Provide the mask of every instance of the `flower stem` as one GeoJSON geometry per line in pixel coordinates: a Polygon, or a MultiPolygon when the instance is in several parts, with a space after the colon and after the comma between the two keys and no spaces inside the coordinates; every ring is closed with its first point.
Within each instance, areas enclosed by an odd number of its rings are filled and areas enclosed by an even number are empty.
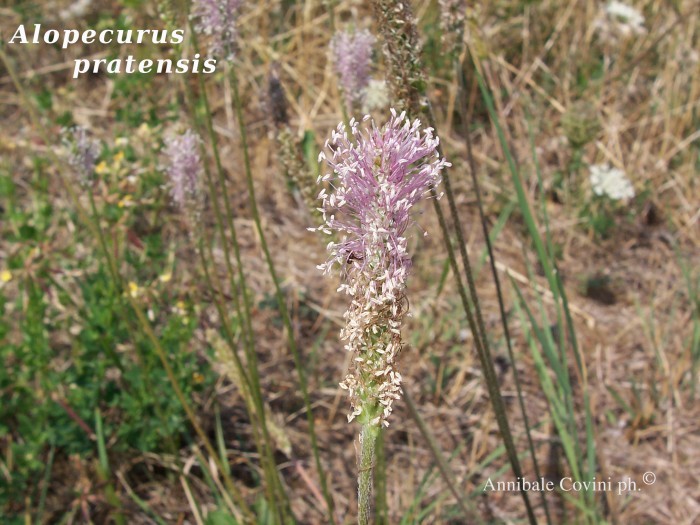
{"type": "Polygon", "coordinates": [[[375,447],[380,428],[377,424],[366,423],[362,425],[359,439],[360,443],[358,483],[358,525],[367,525],[371,523],[372,509],[372,487],[375,447]]]}

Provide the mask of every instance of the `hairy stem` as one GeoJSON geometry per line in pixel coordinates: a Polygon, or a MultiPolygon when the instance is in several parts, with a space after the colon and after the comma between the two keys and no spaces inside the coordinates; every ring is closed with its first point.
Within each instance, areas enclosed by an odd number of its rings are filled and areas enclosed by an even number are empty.
{"type": "Polygon", "coordinates": [[[359,438],[360,445],[359,458],[358,481],[358,525],[368,525],[371,521],[372,514],[373,474],[376,441],[379,434],[380,428],[377,424],[365,423],[362,427],[359,438]]]}

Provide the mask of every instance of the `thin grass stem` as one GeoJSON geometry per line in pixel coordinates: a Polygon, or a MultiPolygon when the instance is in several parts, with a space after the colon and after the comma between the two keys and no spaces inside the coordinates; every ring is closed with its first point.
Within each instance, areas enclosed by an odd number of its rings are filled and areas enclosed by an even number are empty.
{"type": "MultiPolygon", "coordinates": [[[[462,134],[465,141],[470,172],[475,194],[480,220],[482,227],[499,306],[499,311],[508,353],[512,367],[520,411],[522,415],[531,458],[537,479],[541,479],[539,464],[535,450],[530,428],[529,418],[525,407],[520,379],[513,350],[500,280],[498,273],[489,230],[485,215],[471,138],[468,127],[467,119],[468,113],[467,104],[466,80],[463,65],[455,59],[454,70],[459,82],[459,98],[462,116],[462,134]]],[[[551,517],[544,491],[540,491],[540,496],[545,513],[547,523],[551,525],[551,517]]]]}
{"type": "Polygon", "coordinates": [[[278,305],[287,335],[288,345],[293,357],[305,406],[312,448],[317,470],[319,474],[321,489],[328,508],[330,522],[335,524],[333,500],[328,489],[324,468],[321,463],[313,413],[311,405],[306,376],[298,347],[297,347],[291,319],[262,226],[261,220],[257,204],[247,141],[247,135],[240,96],[238,78],[235,71],[232,67],[230,71],[233,94],[234,106],[239,126],[239,130],[244,158],[244,163],[250,208],[269,272],[273,281],[278,305]]]}
{"type": "MultiPolygon", "coordinates": [[[[218,146],[218,139],[214,131],[210,106],[203,79],[199,76],[200,95],[205,111],[205,118],[199,118],[195,108],[194,95],[189,84],[184,82],[185,93],[191,110],[193,120],[199,125],[203,119],[213,153],[220,188],[218,192],[215,183],[207,164],[204,168],[208,190],[214,211],[216,225],[220,236],[235,307],[238,317],[243,319],[243,330],[244,350],[247,360],[248,374],[242,374],[242,378],[248,382],[257,412],[262,431],[265,447],[260,449],[263,465],[269,484],[267,488],[269,501],[279,501],[283,503],[274,508],[280,512],[279,519],[280,523],[285,522],[285,515],[290,513],[289,501],[276,468],[271,441],[266,422],[259,377],[257,357],[254,345],[254,334],[251,318],[251,301],[246,282],[233,214],[226,189],[227,185],[218,146]],[[225,221],[219,201],[219,195],[222,191],[224,195],[224,205],[225,221]],[[231,245],[236,261],[237,273],[234,269],[231,257],[231,245]],[[226,223],[231,236],[230,247],[226,229],[226,223]],[[236,272],[238,276],[238,286],[235,281],[236,272]],[[237,290],[241,293],[242,302],[239,297],[237,290]]],[[[196,35],[190,22],[193,48],[198,51],[196,35]]],[[[232,351],[237,356],[235,348],[229,344],[232,351]]],[[[226,341],[232,341],[229,333],[226,341]]]]}

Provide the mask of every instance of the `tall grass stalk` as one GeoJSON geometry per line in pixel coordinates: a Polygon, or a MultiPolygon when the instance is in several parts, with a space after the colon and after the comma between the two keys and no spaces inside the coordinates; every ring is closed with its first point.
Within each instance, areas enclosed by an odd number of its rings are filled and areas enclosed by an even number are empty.
{"type": "MultiPolygon", "coordinates": [[[[508,354],[512,367],[519,408],[523,419],[530,455],[532,461],[536,479],[541,479],[539,464],[532,437],[529,419],[525,406],[522,392],[522,388],[514,354],[511,339],[500,280],[496,266],[496,262],[492,245],[491,236],[484,211],[471,137],[468,125],[467,90],[465,72],[465,65],[455,57],[454,64],[454,73],[458,80],[459,88],[458,96],[462,118],[462,133],[466,146],[467,158],[478,209],[479,216],[483,231],[492,275],[496,290],[499,308],[499,312],[508,354]]],[[[545,492],[541,490],[540,497],[545,513],[547,524],[552,523],[545,492]]]]}
{"type": "Polygon", "coordinates": [[[222,298],[222,284],[216,272],[211,244],[201,235],[198,250],[206,284],[213,295],[214,301],[221,320],[225,341],[239,380],[237,384],[241,391],[251,422],[251,426],[256,445],[261,457],[261,461],[266,482],[264,488],[270,501],[275,501],[275,486],[281,484],[274,460],[273,454],[274,450],[266,422],[266,414],[260,392],[252,383],[239,355],[239,349],[235,342],[235,335],[232,331],[232,324],[222,298]],[[209,262],[204,254],[208,254],[209,262]],[[204,246],[208,246],[206,252],[204,246]],[[212,274],[216,280],[212,279],[212,274]]]}
{"type": "Polygon", "coordinates": [[[238,78],[234,68],[229,68],[229,72],[233,94],[234,107],[238,123],[241,143],[244,159],[244,164],[250,208],[269,272],[274,285],[276,298],[287,336],[288,346],[292,354],[305,407],[312,449],[318,473],[322,491],[328,510],[328,518],[331,524],[335,523],[333,500],[328,488],[325,472],[321,462],[315,427],[314,417],[309,394],[306,373],[296,341],[290,315],[264,232],[260,215],[258,210],[247,139],[247,134],[240,95],[238,78]]]}
{"type": "MultiPolygon", "coordinates": [[[[267,426],[254,344],[254,333],[252,328],[250,300],[241,258],[240,249],[228,201],[225,177],[220,161],[216,163],[220,189],[218,188],[208,166],[204,167],[206,181],[210,198],[213,204],[216,226],[220,237],[236,315],[242,322],[243,344],[247,367],[245,371],[231,332],[231,324],[221,297],[223,287],[216,271],[211,241],[206,239],[205,227],[200,229],[199,255],[206,282],[211,291],[224,328],[225,339],[230,349],[236,367],[240,367],[241,376],[244,380],[243,387],[247,389],[254,402],[254,409],[250,414],[254,435],[262,434],[262,440],[257,442],[266,479],[265,487],[270,501],[288,502],[274,460],[272,443],[267,426]],[[231,242],[226,234],[227,230],[219,202],[219,196],[222,192],[226,206],[231,242]],[[237,263],[238,283],[232,266],[230,241],[237,263]],[[209,254],[209,265],[204,254],[209,254]],[[215,284],[211,276],[213,274],[217,279],[215,284]],[[210,263],[213,271],[207,270],[210,263]]],[[[218,145],[211,121],[211,116],[206,116],[205,121],[215,158],[219,160],[218,145]]],[[[204,90],[202,96],[205,108],[210,107],[204,90]]],[[[280,504],[277,508],[281,513],[289,507],[280,504]]],[[[283,514],[277,517],[283,522],[283,514]]]]}
{"type": "MultiPolygon", "coordinates": [[[[265,487],[269,500],[279,502],[274,509],[280,514],[276,517],[280,523],[284,523],[291,512],[288,498],[275,463],[272,443],[267,426],[254,342],[255,337],[252,325],[251,315],[252,305],[245,274],[232,210],[227,190],[227,183],[219,151],[218,138],[213,127],[213,119],[205,84],[199,75],[200,99],[204,108],[204,116],[197,112],[194,94],[189,83],[183,82],[185,93],[193,121],[199,126],[204,125],[214,157],[219,189],[206,163],[204,168],[209,196],[213,205],[216,228],[219,233],[235,309],[239,318],[243,320],[243,337],[247,368],[247,373],[243,373],[242,364],[229,331],[231,326],[226,322],[227,316],[221,316],[225,328],[226,340],[233,355],[236,366],[241,365],[241,376],[246,382],[256,410],[250,413],[255,435],[258,430],[255,420],[259,423],[263,439],[258,444],[266,480],[265,487]],[[223,193],[224,212],[222,213],[219,197],[223,193]],[[233,267],[231,252],[235,258],[237,271],[233,267]],[[232,238],[229,242],[227,230],[232,238]]],[[[194,50],[198,53],[198,45],[196,35],[190,19],[190,33],[194,50]]],[[[201,260],[206,275],[206,261],[200,245],[201,260]]],[[[220,296],[221,287],[219,282],[219,288],[211,290],[215,298],[220,296]]],[[[217,307],[224,311],[224,306],[217,301],[217,307]]],[[[204,242],[210,250],[212,244],[204,242]]],[[[213,269],[214,257],[210,254],[213,269]]],[[[202,154],[206,153],[202,144],[202,154]]]]}
{"type": "MultiPolygon", "coordinates": [[[[555,251],[549,224],[549,219],[545,203],[544,184],[529,123],[531,154],[533,159],[540,189],[541,211],[545,227],[545,240],[547,252],[538,253],[538,259],[547,258],[552,261],[554,276],[553,281],[556,285],[556,293],[561,301],[555,301],[559,339],[556,349],[560,352],[563,365],[566,372],[560,379],[566,391],[565,396],[569,401],[569,428],[575,439],[576,460],[579,464],[583,479],[588,481],[596,476],[596,450],[595,429],[592,416],[585,363],[578,346],[575,328],[565,289],[555,263],[555,251]],[[578,382],[581,386],[584,417],[585,447],[585,456],[579,445],[578,430],[573,402],[575,396],[568,371],[567,350],[570,346],[574,356],[578,382]]],[[[594,498],[595,494],[591,491],[585,491],[584,496],[587,514],[593,516],[592,521],[598,521],[598,516],[594,498]]],[[[538,231],[534,223],[528,227],[531,236],[538,235],[538,231]]],[[[548,322],[545,310],[540,301],[541,316],[544,322],[548,322]]],[[[546,334],[553,344],[552,332],[547,329],[546,334]]],[[[526,200],[521,203],[521,207],[530,205],[526,200]]],[[[520,182],[519,173],[516,178],[520,182]]],[[[555,290],[551,290],[554,296],[555,290]]]]}
{"type": "Polygon", "coordinates": [[[373,480],[375,453],[375,447],[380,428],[378,425],[367,423],[362,425],[359,439],[358,486],[358,525],[369,525],[372,521],[372,508],[373,480]]]}
{"type": "Polygon", "coordinates": [[[386,433],[385,429],[380,426],[375,447],[375,463],[376,467],[374,472],[375,492],[375,523],[378,525],[389,525],[386,492],[387,488],[386,484],[387,474],[386,451],[385,446],[385,439],[386,433]]]}
{"type": "MultiPolygon", "coordinates": [[[[510,428],[494,367],[468,255],[465,240],[450,181],[449,170],[445,170],[443,177],[445,192],[455,229],[456,241],[468,286],[469,297],[464,286],[452,243],[452,238],[435,190],[432,190],[434,206],[440,225],[462,304],[471,330],[489,394],[501,435],[504,442],[512,469],[516,477],[522,478],[523,474],[510,428]]],[[[373,0],[374,10],[385,41],[392,84],[395,88],[395,95],[402,99],[408,111],[415,116],[422,115],[426,116],[430,127],[437,129],[435,118],[427,96],[427,83],[419,52],[419,45],[413,16],[409,5],[395,0],[373,0]]],[[[530,523],[537,523],[527,492],[520,490],[530,523]]],[[[444,156],[439,146],[439,155],[444,156]]]]}
{"type": "MultiPolygon", "coordinates": [[[[451,190],[446,183],[446,193],[457,233],[457,240],[469,290],[469,298],[466,294],[454,251],[442,210],[436,199],[435,207],[443,232],[453,273],[457,279],[460,296],[474,340],[489,395],[499,428],[514,475],[518,478],[523,478],[523,473],[508,421],[504,402],[500,392],[499,382],[496,374],[478,299],[473,275],[455,203],[451,190]]],[[[525,504],[528,517],[531,523],[537,523],[527,492],[521,489],[520,493],[525,504]]],[[[446,173],[445,179],[449,180],[446,173]]]]}
{"type": "MultiPolygon", "coordinates": [[[[455,228],[460,257],[463,265],[470,296],[466,294],[447,226],[440,205],[435,198],[434,206],[440,222],[452,270],[457,280],[460,296],[474,340],[489,395],[499,428],[514,475],[518,478],[523,478],[523,473],[508,421],[506,411],[494,365],[476,290],[475,281],[458,212],[449,180],[448,169],[444,175],[445,184],[445,193],[447,197],[450,211],[455,228]]],[[[520,493],[525,504],[530,523],[537,523],[527,492],[521,489],[520,493]]],[[[435,120],[431,109],[427,109],[430,126],[435,127],[435,120]]]]}
{"type": "MultiPolygon", "coordinates": [[[[546,354],[549,368],[554,370],[557,378],[557,388],[547,385],[548,373],[543,360],[537,369],[548,399],[554,420],[573,475],[580,480],[588,480],[594,477],[596,461],[595,438],[584,366],[578,347],[574,326],[566,295],[552,257],[553,249],[548,233],[546,248],[532,213],[519,172],[494,105],[493,99],[483,77],[478,59],[470,52],[473,68],[481,94],[496,132],[509,169],[520,209],[554,299],[560,341],[555,345],[551,331],[538,328],[534,318],[516,286],[523,307],[546,354]],[[582,402],[584,409],[586,454],[580,448],[575,417],[574,396],[568,370],[567,337],[573,351],[583,395],[582,402]]],[[[586,517],[596,520],[594,494],[590,491],[583,491],[583,497],[586,517]]],[[[543,326],[549,326],[544,308],[540,303],[543,326]]]]}

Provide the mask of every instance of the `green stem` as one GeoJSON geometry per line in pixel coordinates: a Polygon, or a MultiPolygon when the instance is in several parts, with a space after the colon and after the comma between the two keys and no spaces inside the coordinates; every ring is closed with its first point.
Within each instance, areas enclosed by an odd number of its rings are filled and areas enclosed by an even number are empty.
{"type": "Polygon", "coordinates": [[[389,525],[388,516],[386,494],[386,475],[387,473],[385,447],[385,429],[380,427],[375,448],[376,465],[375,486],[375,523],[378,525],[389,525]]]}
{"type": "MultiPolygon", "coordinates": [[[[242,330],[248,373],[242,376],[249,385],[251,394],[258,414],[265,446],[261,451],[261,460],[268,479],[266,490],[269,501],[283,502],[277,506],[279,524],[285,522],[284,513],[290,514],[288,498],[276,469],[272,444],[266,422],[258,369],[258,364],[254,343],[254,335],[251,319],[251,300],[246,281],[230,200],[228,196],[226,178],[220,156],[217,137],[213,127],[212,114],[204,82],[200,75],[199,82],[201,99],[205,110],[205,118],[198,118],[192,90],[188,83],[184,82],[185,94],[191,110],[194,122],[201,125],[202,120],[210,140],[216,168],[218,187],[207,165],[204,166],[207,184],[215,216],[217,229],[220,236],[236,313],[243,321],[242,330]],[[238,272],[234,271],[231,253],[232,246],[238,272]],[[219,193],[223,193],[224,209],[223,213],[219,201],[219,193]],[[226,231],[226,223],[231,236],[230,247],[226,231]],[[234,281],[238,273],[238,286],[234,281]]],[[[192,31],[194,49],[198,52],[196,33],[189,24],[192,31]]],[[[225,332],[231,350],[235,355],[236,349],[231,343],[230,333],[225,332]]],[[[203,156],[207,153],[202,149],[203,156]]]]}
{"type": "Polygon", "coordinates": [[[359,462],[358,483],[358,525],[367,525],[371,523],[372,511],[372,483],[376,441],[380,430],[379,426],[366,423],[362,426],[359,438],[360,444],[359,462]]]}
{"type": "Polygon", "coordinates": [[[98,213],[92,189],[89,188],[87,192],[89,198],[90,206],[93,218],[97,226],[97,234],[100,245],[104,253],[108,263],[109,270],[113,279],[114,285],[117,286],[117,293],[121,292],[122,288],[118,269],[107,244],[104,233],[99,223],[100,217],[98,213]]]}
{"type": "MultiPolygon", "coordinates": [[[[512,346],[506,311],[499,277],[487,222],[483,206],[475,159],[468,124],[467,97],[465,69],[457,58],[454,63],[455,73],[458,79],[460,93],[459,97],[462,115],[462,132],[466,143],[468,160],[481,223],[483,231],[498,300],[500,314],[509,357],[512,365],[514,378],[520,411],[523,418],[530,454],[537,479],[541,478],[539,466],[530,429],[530,424],[523,397],[520,379],[512,346]]],[[[552,523],[544,490],[540,494],[548,525],[552,523]]]]}
{"type": "Polygon", "coordinates": [[[304,403],[311,441],[311,445],[323,495],[327,506],[329,522],[335,524],[333,500],[328,489],[325,472],[322,466],[315,428],[315,423],[308,388],[306,375],[300,352],[296,344],[291,318],[269,248],[264,233],[255,195],[255,190],[247,140],[247,132],[243,115],[242,103],[240,97],[238,79],[235,69],[231,68],[230,72],[235,112],[238,123],[242,149],[244,158],[244,163],[250,208],[269,272],[275,288],[276,298],[287,336],[288,345],[293,357],[295,365],[299,378],[299,383],[304,403]]]}

